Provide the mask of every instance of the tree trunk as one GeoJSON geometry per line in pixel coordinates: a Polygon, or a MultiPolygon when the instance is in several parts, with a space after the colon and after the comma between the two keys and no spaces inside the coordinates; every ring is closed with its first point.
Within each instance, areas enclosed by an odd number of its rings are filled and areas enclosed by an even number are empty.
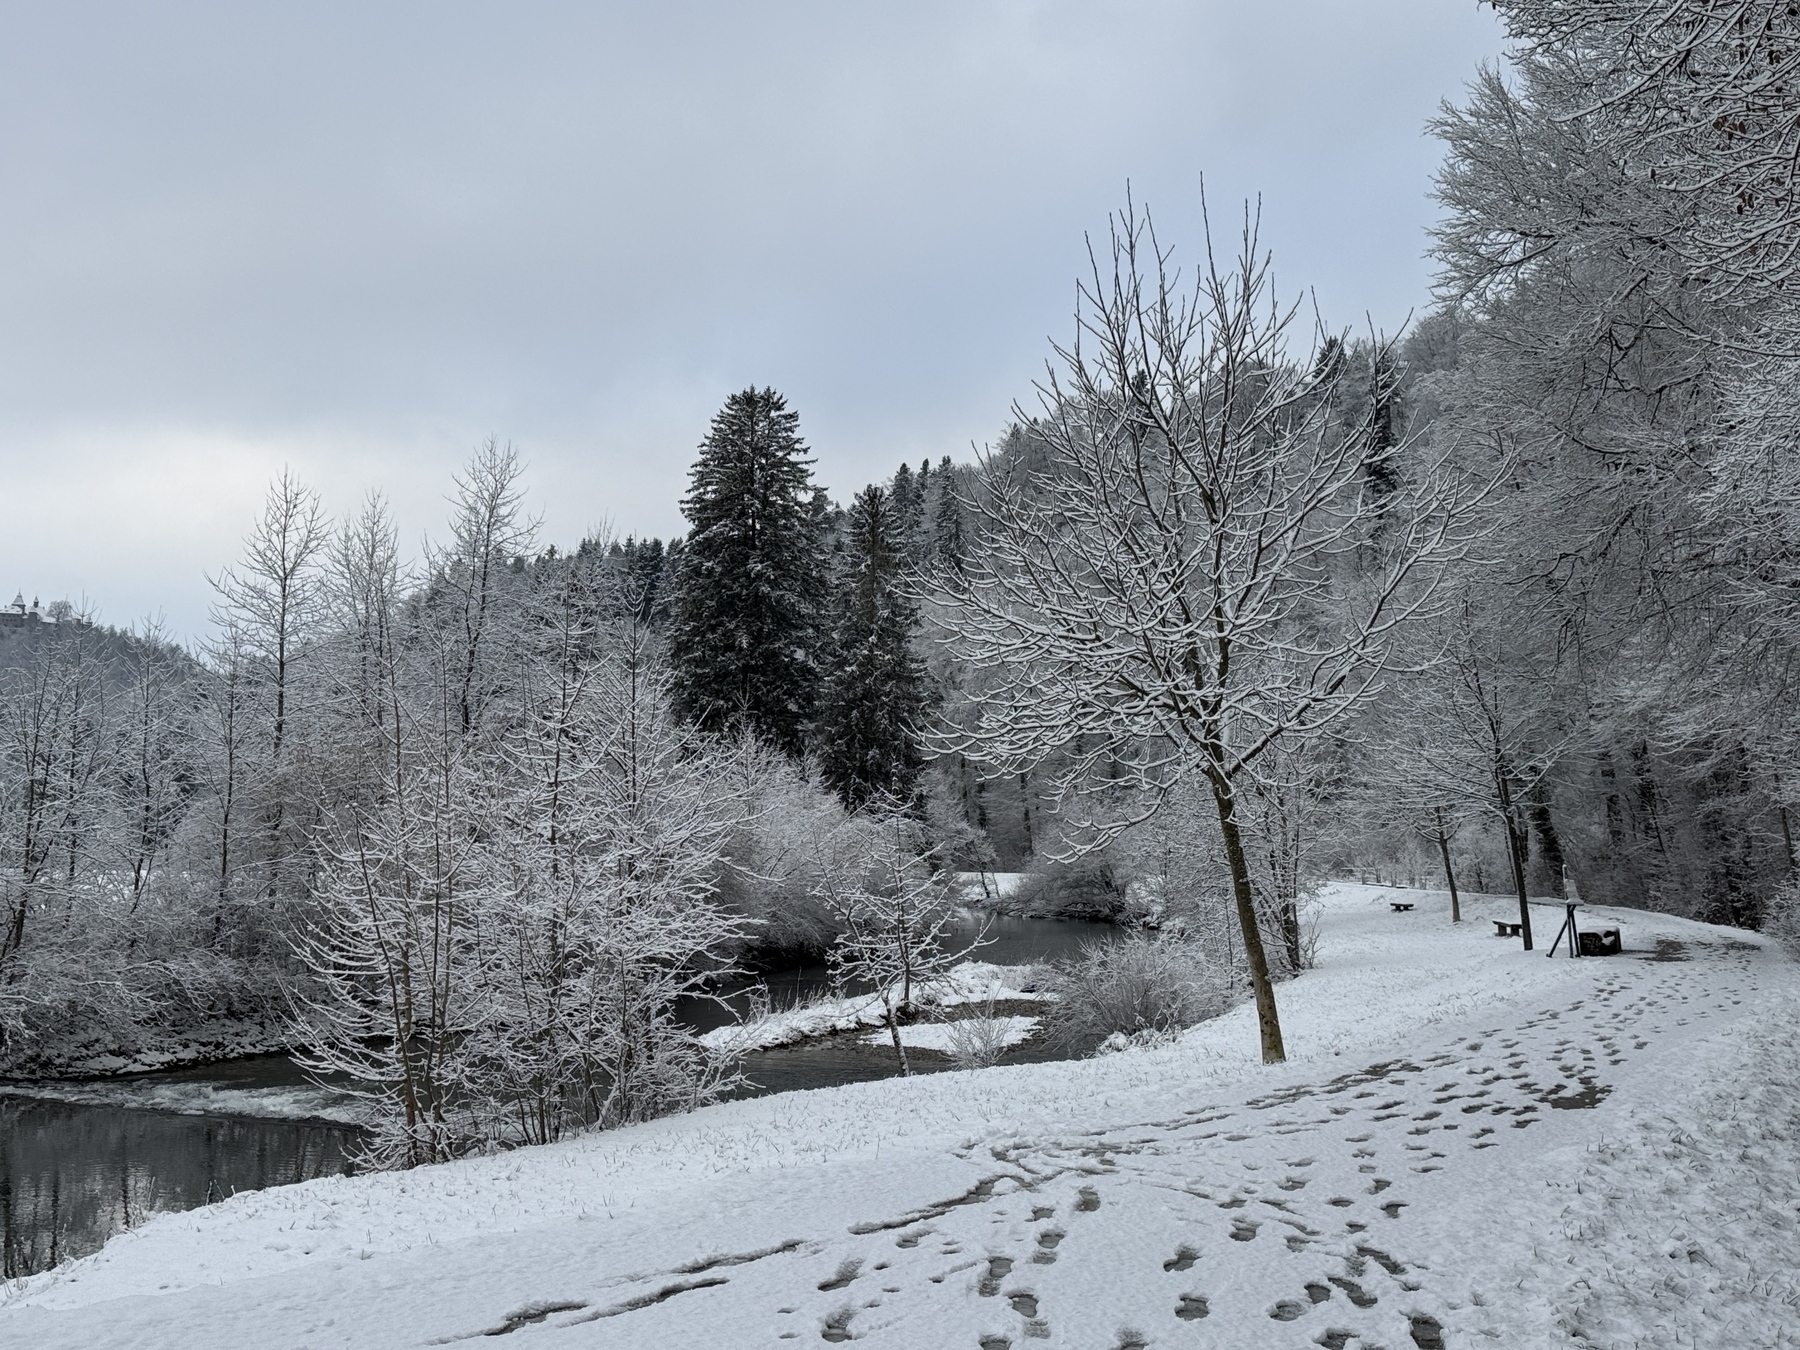
{"type": "Polygon", "coordinates": [[[1530,922],[1527,887],[1525,875],[1524,833],[1515,817],[1514,804],[1506,772],[1502,767],[1496,770],[1494,777],[1498,807],[1507,839],[1509,860],[1519,904],[1521,933],[1524,951],[1533,951],[1533,937],[1530,922]]]}
{"type": "Polygon", "coordinates": [[[1508,845],[1509,860],[1519,905],[1521,932],[1524,951],[1534,950],[1523,858],[1518,833],[1509,815],[1504,822],[1508,845]]]}
{"type": "Polygon", "coordinates": [[[1032,819],[1030,805],[1030,791],[1028,773],[1020,772],[1018,776],[1018,784],[1021,796],[1022,812],[1022,826],[1026,857],[1030,857],[1034,852],[1035,846],[1033,836],[1032,819]]]}
{"type": "Polygon", "coordinates": [[[1451,856],[1448,846],[1448,834],[1444,828],[1441,807],[1435,811],[1437,827],[1437,838],[1451,901],[1453,923],[1461,923],[1460,903],[1457,885],[1454,875],[1451,856]]]}
{"type": "Polygon", "coordinates": [[[1245,947],[1257,1011],[1263,1063],[1285,1063],[1285,1052],[1269,970],[1257,920],[1247,863],[1235,817],[1235,804],[1229,785],[1213,781],[1212,786],[1228,863],[1231,871],[1238,920],[1245,947]]]}
{"type": "Polygon", "coordinates": [[[1284,952],[1291,972],[1297,974],[1302,970],[1304,956],[1302,934],[1297,902],[1284,898],[1277,902],[1279,924],[1282,936],[1284,952]]]}
{"type": "Polygon", "coordinates": [[[884,1007],[886,1021],[903,1076],[910,1076],[910,1067],[899,1031],[894,1011],[891,1007],[884,1007]]]}
{"type": "Polygon", "coordinates": [[[1781,795],[1781,783],[1779,774],[1774,774],[1773,779],[1774,793],[1786,856],[1790,871],[1796,869],[1796,854],[1788,809],[1781,795]]]}

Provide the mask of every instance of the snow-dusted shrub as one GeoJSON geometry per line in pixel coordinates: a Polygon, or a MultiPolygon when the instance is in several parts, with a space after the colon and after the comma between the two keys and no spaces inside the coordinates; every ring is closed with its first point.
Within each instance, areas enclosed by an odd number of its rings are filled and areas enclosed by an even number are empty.
{"type": "Polygon", "coordinates": [[[722,864],[715,887],[719,905],[742,920],[748,944],[769,949],[823,951],[835,940],[841,926],[820,898],[825,863],[867,852],[873,822],[848,812],[838,798],[821,785],[811,767],[754,740],[745,738],[732,747],[732,776],[744,807],[722,844],[722,864]]]}
{"type": "Polygon", "coordinates": [[[1078,1047],[1092,1046],[1116,1035],[1132,1039],[1148,1033],[1174,1033],[1224,1012],[1231,1002],[1229,975],[1208,960],[1198,945],[1172,938],[1135,936],[1124,941],[1087,946],[1079,957],[1058,965],[1052,987],[1058,1000],[1050,1007],[1047,1020],[1049,1034],[1061,1044],[1078,1047]]]}
{"type": "Polygon", "coordinates": [[[1008,1016],[996,1013],[994,1001],[991,997],[976,1015],[949,1021],[945,1024],[948,1052],[959,1068],[974,1069],[990,1067],[997,1062],[1012,1040],[1013,1020],[1008,1016]]]}
{"type": "Polygon", "coordinates": [[[1174,1043],[1181,1036],[1178,1030],[1147,1029],[1134,1033],[1114,1032],[1101,1042],[1095,1051],[1096,1055],[1119,1053],[1127,1050],[1155,1048],[1174,1043]]]}
{"type": "Polygon", "coordinates": [[[1763,930],[1785,946],[1795,957],[1800,958],[1800,881],[1790,880],[1772,895],[1767,907],[1763,930]]]}
{"type": "Polygon", "coordinates": [[[1125,906],[1124,888],[1112,858],[1105,849],[1086,854],[1072,863],[1047,861],[1024,875],[1003,906],[1004,911],[1034,917],[1104,921],[1116,918],[1125,906]]]}

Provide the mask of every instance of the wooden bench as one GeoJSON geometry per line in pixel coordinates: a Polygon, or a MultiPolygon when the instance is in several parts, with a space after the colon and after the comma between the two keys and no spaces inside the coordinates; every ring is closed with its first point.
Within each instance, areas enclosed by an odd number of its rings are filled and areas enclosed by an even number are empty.
{"type": "Polygon", "coordinates": [[[1411,902],[1397,902],[1391,902],[1391,909],[1395,912],[1406,912],[1414,909],[1414,904],[1411,902]]]}
{"type": "Polygon", "coordinates": [[[1522,922],[1509,922],[1494,920],[1497,931],[1497,936],[1503,937],[1522,937],[1522,922]]]}

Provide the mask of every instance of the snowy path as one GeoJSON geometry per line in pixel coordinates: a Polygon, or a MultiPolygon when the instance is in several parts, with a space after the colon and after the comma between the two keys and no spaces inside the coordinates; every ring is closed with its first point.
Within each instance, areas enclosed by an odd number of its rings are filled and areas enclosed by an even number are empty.
{"type": "MultiPolygon", "coordinates": [[[[1791,1271],[1765,1271],[1706,1306],[1643,1292],[1663,1270],[1624,1271],[1609,1303],[1606,1263],[1635,1243],[1666,1264],[1661,1238],[1713,1202],[1739,1228],[1748,1193],[1773,1184],[1744,1259],[1795,1240],[1795,966],[1776,952],[1717,929],[1630,915],[1626,940],[1651,951],[1607,961],[1545,961],[1479,935],[1378,913],[1385,895],[1348,888],[1337,898],[1341,953],[1288,991],[1296,1040],[1338,1024],[1339,1048],[1276,1071],[1234,1065],[1162,1052],[887,1091],[915,1120],[884,1154],[846,1148],[771,1160],[772,1135],[708,1137],[705,1112],[685,1119],[686,1143],[718,1154],[706,1180],[630,1179],[618,1157],[586,1210],[556,1209],[554,1149],[513,1168],[510,1197],[492,1159],[471,1165],[461,1206],[443,1196],[457,1168],[416,1175],[418,1224],[444,1232],[406,1250],[369,1229],[370,1251],[339,1237],[358,1223],[331,1199],[332,1187],[379,1187],[404,1223],[408,1177],[308,1185],[191,1221],[185,1245],[175,1219],[161,1221],[72,1270],[32,1282],[24,1305],[0,1314],[0,1343],[41,1346],[389,1346],[518,1334],[521,1346],[735,1347],[848,1341],[895,1347],[1306,1347],[1626,1345],[1671,1319],[1736,1326],[1732,1345],[1781,1345],[1783,1308],[1800,1327],[1800,1287],[1791,1271]],[[1786,1073],[1787,1133],[1763,1131],[1788,1179],[1729,1173],[1673,1193],[1680,1214],[1657,1209],[1668,1177],[1644,1175],[1645,1141],[1683,1101],[1716,1120],[1719,1091],[1735,1098],[1786,1073]],[[979,1098],[1039,1084],[1038,1120],[979,1098]],[[1571,1343],[1556,1325],[1573,1318],[1623,1339],[1571,1343]],[[233,1241],[278,1249],[226,1275],[233,1241]],[[1372,1043],[1386,1013],[1387,1054],[1347,1059],[1372,1043]],[[1052,1104],[1052,1087],[1095,1097],[1052,1104]],[[1787,1048],[1778,1064],[1759,1035],[1787,1048]],[[539,1213],[521,1223],[507,1200],[539,1213]],[[1571,1223],[1605,1239],[1582,1244],[1571,1223]]],[[[879,1131],[884,1085],[803,1096],[822,1131],[842,1106],[879,1131]]],[[[652,1168],[682,1146],[682,1126],[662,1124],[666,1139],[641,1161],[652,1168]]],[[[565,1145],[564,1190],[583,1186],[565,1145]]],[[[1249,1033],[1244,1019],[1194,1036],[1249,1033]]]]}

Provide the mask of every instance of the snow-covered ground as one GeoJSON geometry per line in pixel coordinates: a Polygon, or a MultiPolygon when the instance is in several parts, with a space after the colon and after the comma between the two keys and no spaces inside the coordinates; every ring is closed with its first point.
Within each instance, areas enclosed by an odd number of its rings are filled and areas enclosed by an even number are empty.
{"type": "MultiPolygon", "coordinates": [[[[1473,899],[1456,929],[1437,895],[1395,914],[1390,889],[1341,885],[1326,897],[1316,970],[1280,989],[1290,1063],[1262,1067],[1247,1005],[1163,1048],[1084,1061],[947,1073],[741,1101],[580,1141],[404,1174],[307,1182],[153,1220],[86,1259],[16,1285],[0,1318],[0,1345],[27,1347],[398,1347],[510,1333],[529,1346],[730,1347],[853,1341],[891,1347],[1271,1347],[1800,1346],[1800,1045],[1800,967],[1752,935],[1629,911],[1589,911],[1590,923],[1621,921],[1630,955],[1605,960],[1546,959],[1492,935],[1505,902],[1473,899]]],[[[1538,910],[1541,943],[1562,915],[1538,910]]]]}

